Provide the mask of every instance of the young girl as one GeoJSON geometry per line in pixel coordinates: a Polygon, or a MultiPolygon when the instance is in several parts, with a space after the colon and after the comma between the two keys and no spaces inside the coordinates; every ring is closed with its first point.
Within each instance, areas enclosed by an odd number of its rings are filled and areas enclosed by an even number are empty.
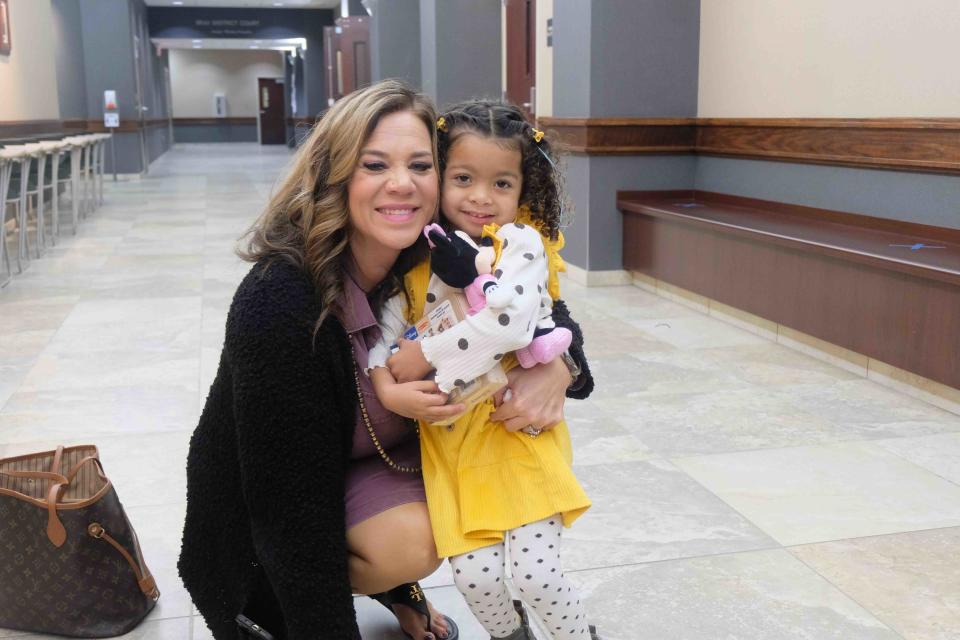
{"type": "MultiPolygon", "coordinates": [[[[507,306],[488,307],[436,335],[418,342],[398,340],[405,329],[450,295],[463,295],[430,274],[428,261],[408,273],[405,294],[392,298],[383,309],[380,342],[370,351],[369,372],[381,403],[402,415],[417,401],[401,382],[421,379],[434,368],[439,389],[445,393],[502,363],[505,369],[517,364],[510,352],[527,347],[535,334],[550,330],[550,302],[559,296],[557,273],[564,266],[557,252],[564,244],[559,230],[561,206],[556,174],[547,139],[524,120],[521,110],[502,103],[473,101],[456,106],[438,120],[440,161],[442,174],[441,209],[447,224],[478,241],[484,236],[494,237],[500,251],[494,274],[502,287],[511,287],[507,306]],[[390,345],[399,342],[400,350],[390,359],[390,345]]],[[[475,616],[493,638],[533,639],[521,608],[515,608],[504,582],[505,562],[510,562],[514,582],[524,603],[537,612],[555,639],[588,639],[593,636],[577,591],[562,573],[559,549],[562,526],[568,526],[591,505],[571,470],[572,457],[568,431],[562,422],[550,431],[511,432],[489,418],[495,406],[491,398],[478,404],[447,428],[420,423],[423,474],[429,512],[439,555],[450,559],[455,581],[475,616]],[[508,553],[503,541],[510,539],[508,553]]]]}

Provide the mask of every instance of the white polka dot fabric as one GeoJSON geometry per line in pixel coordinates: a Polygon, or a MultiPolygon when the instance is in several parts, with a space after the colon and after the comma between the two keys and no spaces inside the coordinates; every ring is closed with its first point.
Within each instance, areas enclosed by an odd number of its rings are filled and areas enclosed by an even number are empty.
{"type": "Polygon", "coordinates": [[[505,584],[505,560],[511,563],[514,584],[524,604],[533,609],[544,623],[554,640],[590,639],[590,635],[584,609],[577,589],[564,577],[560,559],[561,521],[558,515],[506,532],[510,540],[508,559],[503,543],[479,549],[450,559],[456,585],[465,598],[473,614],[493,638],[505,638],[519,628],[520,620],[513,607],[510,595],[505,584]]]}

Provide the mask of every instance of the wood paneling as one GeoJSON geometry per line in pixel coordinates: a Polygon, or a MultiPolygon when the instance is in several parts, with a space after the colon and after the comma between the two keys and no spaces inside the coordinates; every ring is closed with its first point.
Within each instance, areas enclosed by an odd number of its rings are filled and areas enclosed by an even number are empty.
{"type": "Polygon", "coordinates": [[[541,127],[553,132],[574,153],[601,155],[660,153],[694,153],[821,164],[960,174],[960,119],[702,119],[611,119],[541,118],[541,127]]]}
{"type": "Polygon", "coordinates": [[[109,130],[103,126],[103,119],[93,120],[76,119],[5,122],[0,122],[0,138],[28,138],[32,136],[57,135],[69,135],[86,132],[97,132],[136,133],[143,129],[168,126],[169,122],[167,118],[144,119],[143,125],[137,121],[121,119],[120,127],[109,130]]]}
{"type": "Polygon", "coordinates": [[[698,121],[696,152],[701,153],[849,166],[960,173],[960,120],[887,119],[865,120],[806,119],[797,120],[745,119],[706,119],[698,121]]]}
{"type": "Polygon", "coordinates": [[[695,119],[586,119],[540,118],[537,124],[546,131],[548,136],[556,136],[570,152],[592,155],[625,155],[655,153],[688,153],[694,151],[696,140],[695,119]]]}
{"type": "Polygon", "coordinates": [[[257,117],[225,117],[223,118],[173,118],[173,124],[176,126],[195,126],[218,125],[257,125],[257,117]]]}
{"type": "Polygon", "coordinates": [[[36,120],[34,121],[0,121],[0,138],[11,138],[24,137],[36,134],[54,133],[62,131],[64,127],[62,122],[58,120],[36,120]]]}
{"type": "Polygon", "coordinates": [[[960,388],[960,359],[955,356],[960,327],[960,231],[886,220],[709,193],[679,192],[619,192],[618,205],[624,213],[624,267],[675,285],[856,352],[956,388],[960,388]],[[922,242],[945,248],[915,251],[889,245],[922,242]]]}

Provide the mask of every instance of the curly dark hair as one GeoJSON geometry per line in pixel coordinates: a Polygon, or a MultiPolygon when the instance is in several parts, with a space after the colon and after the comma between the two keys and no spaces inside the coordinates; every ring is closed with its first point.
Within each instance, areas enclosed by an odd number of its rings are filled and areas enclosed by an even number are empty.
{"type": "Polygon", "coordinates": [[[523,111],[513,104],[497,100],[471,100],[456,104],[442,113],[443,126],[438,126],[438,153],[440,176],[445,172],[449,152],[454,142],[464,133],[473,133],[503,141],[518,147],[521,154],[522,184],[519,204],[529,207],[532,219],[540,223],[542,233],[556,241],[563,222],[563,211],[561,177],[556,167],[557,160],[549,140],[543,136],[538,143],[535,138],[535,128],[525,118],[523,111]]]}

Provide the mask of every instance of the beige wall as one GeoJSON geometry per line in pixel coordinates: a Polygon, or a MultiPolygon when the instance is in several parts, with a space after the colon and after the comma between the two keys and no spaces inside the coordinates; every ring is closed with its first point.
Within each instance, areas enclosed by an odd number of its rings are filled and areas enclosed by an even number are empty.
{"type": "Polygon", "coordinates": [[[742,0],[702,0],[698,110],[700,117],[960,117],[960,2],[956,0],[742,0]]]}
{"type": "Polygon", "coordinates": [[[276,51],[251,51],[190,49],[189,50],[170,50],[170,67],[173,114],[174,118],[209,118],[214,116],[212,95],[223,92],[227,98],[227,117],[254,117],[258,115],[257,77],[283,77],[282,54],[276,51]]]}
{"type": "Polygon", "coordinates": [[[50,0],[11,0],[9,7],[12,49],[10,55],[0,55],[0,121],[49,120],[58,120],[60,116],[54,49],[37,34],[50,33],[53,18],[50,0]]]}

